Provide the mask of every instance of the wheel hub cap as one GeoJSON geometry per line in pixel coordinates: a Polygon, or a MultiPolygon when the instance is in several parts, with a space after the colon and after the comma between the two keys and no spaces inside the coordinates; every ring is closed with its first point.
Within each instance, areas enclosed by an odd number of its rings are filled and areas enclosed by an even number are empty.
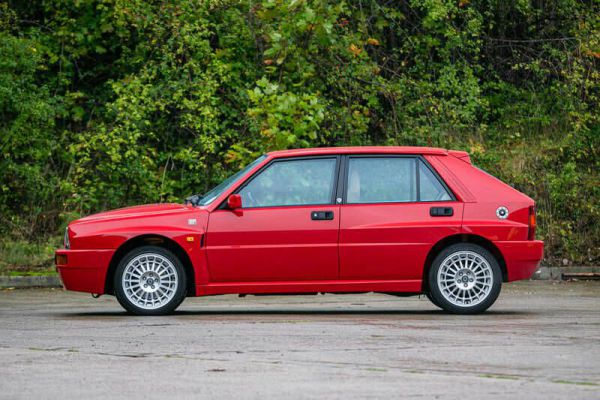
{"type": "Polygon", "coordinates": [[[459,272],[459,276],[456,280],[456,282],[458,286],[461,290],[470,290],[475,286],[476,282],[476,277],[474,273],[470,270],[466,269],[464,269],[459,272]]]}
{"type": "Polygon", "coordinates": [[[155,253],[144,253],[130,260],[125,269],[122,280],[123,288],[126,296],[129,301],[139,307],[145,309],[153,309],[158,308],[169,302],[174,297],[178,284],[178,277],[177,272],[172,262],[163,255],[155,253]]]}
{"type": "Polygon", "coordinates": [[[487,298],[491,291],[493,282],[493,276],[492,269],[488,261],[483,257],[477,253],[470,251],[458,251],[448,256],[442,263],[438,273],[438,286],[445,299],[455,305],[464,307],[478,304],[487,298]]]}
{"type": "Polygon", "coordinates": [[[146,272],[142,274],[142,289],[146,292],[150,293],[154,292],[159,289],[160,283],[160,278],[158,274],[154,272],[146,272]]]}

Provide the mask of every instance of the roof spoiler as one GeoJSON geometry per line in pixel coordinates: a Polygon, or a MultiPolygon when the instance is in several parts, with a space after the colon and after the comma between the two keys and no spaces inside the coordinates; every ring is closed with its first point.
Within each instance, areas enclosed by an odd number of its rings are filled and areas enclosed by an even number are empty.
{"type": "Polygon", "coordinates": [[[471,164],[469,153],[465,151],[453,150],[448,150],[448,154],[457,158],[469,164],[471,164]]]}

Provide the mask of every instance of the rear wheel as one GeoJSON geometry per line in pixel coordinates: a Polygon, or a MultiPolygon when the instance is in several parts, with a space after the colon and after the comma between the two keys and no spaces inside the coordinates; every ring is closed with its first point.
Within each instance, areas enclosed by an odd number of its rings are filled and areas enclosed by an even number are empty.
{"type": "Polygon", "coordinates": [[[186,275],[182,265],[178,258],[168,250],[157,246],[143,246],[133,250],[122,259],[117,267],[114,279],[115,294],[120,304],[128,311],[137,315],[164,315],[173,312],[184,299],[186,291],[186,275]]]}
{"type": "Polygon", "coordinates": [[[428,275],[431,300],[434,304],[449,312],[460,314],[473,314],[482,312],[489,308],[496,300],[501,290],[502,274],[498,262],[490,252],[480,246],[467,243],[460,243],[448,247],[438,254],[432,264],[428,275]]]}

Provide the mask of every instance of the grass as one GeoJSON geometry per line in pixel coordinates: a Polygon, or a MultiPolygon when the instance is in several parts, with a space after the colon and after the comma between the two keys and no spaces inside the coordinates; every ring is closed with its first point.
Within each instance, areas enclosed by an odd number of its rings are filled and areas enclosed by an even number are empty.
{"type": "Polygon", "coordinates": [[[60,238],[52,238],[47,241],[40,243],[33,243],[21,240],[8,240],[0,241],[0,275],[19,276],[25,275],[30,276],[38,276],[55,275],[54,260],[54,250],[60,246],[60,238]]]}
{"type": "Polygon", "coordinates": [[[483,374],[478,376],[484,378],[497,379],[516,380],[520,379],[519,378],[515,376],[499,374],[483,374]]]}
{"type": "Polygon", "coordinates": [[[575,385],[590,386],[600,386],[598,383],[592,382],[579,381],[559,380],[555,380],[554,383],[565,384],[575,385]]]}
{"type": "Polygon", "coordinates": [[[372,372],[387,372],[387,369],[383,368],[370,367],[365,370],[372,372]]]}

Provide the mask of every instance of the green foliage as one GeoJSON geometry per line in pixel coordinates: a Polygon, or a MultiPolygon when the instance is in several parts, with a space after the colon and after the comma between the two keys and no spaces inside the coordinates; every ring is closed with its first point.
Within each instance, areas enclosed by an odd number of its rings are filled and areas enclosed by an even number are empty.
{"type": "Polygon", "coordinates": [[[54,259],[54,252],[60,244],[60,240],[53,238],[44,242],[33,242],[21,240],[0,241],[0,253],[2,256],[0,259],[0,275],[51,275],[55,274],[54,259]]]}
{"type": "Polygon", "coordinates": [[[343,145],[427,145],[468,150],[477,164],[533,197],[538,204],[540,235],[547,241],[546,263],[598,263],[600,259],[599,161],[600,137],[600,10],[597,3],[571,0],[533,1],[423,0],[343,2],[307,0],[215,0],[172,2],[137,0],[53,0],[0,3],[0,229],[5,237],[26,242],[43,242],[59,233],[69,219],[92,212],[142,202],[175,201],[188,194],[205,191],[264,151],[297,147],[343,145]]]}
{"type": "Polygon", "coordinates": [[[57,185],[62,177],[50,167],[59,145],[48,131],[54,128],[55,113],[61,106],[51,97],[46,86],[37,82],[36,76],[41,67],[41,58],[35,41],[15,37],[4,32],[0,32],[0,124],[1,138],[0,169],[2,176],[0,183],[0,210],[4,227],[16,233],[32,237],[36,229],[54,228],[51,222],[57,215],[57,210],[43,203],[56,201],[56,193],[53,192],[52,185],[57,185]],[[26,215],[25,221],[18,217],[26,215]]]}
{"type": "Polygon", "coordinates": [[[291,92],[279,91],[279,85],[271,83],[264,78],[257,82],[257,86],[248,92],[249,97],[252,107],[248,110],[248,114],[251,119],[251,129],[264,138],[262,148],[267,151],[277,149],[292,147],[307,147],[317,140],[320,129],[320,124],[323,120],[325,108],[317,95],[311,94],[303,94],[299,96],[291,92]]]}

